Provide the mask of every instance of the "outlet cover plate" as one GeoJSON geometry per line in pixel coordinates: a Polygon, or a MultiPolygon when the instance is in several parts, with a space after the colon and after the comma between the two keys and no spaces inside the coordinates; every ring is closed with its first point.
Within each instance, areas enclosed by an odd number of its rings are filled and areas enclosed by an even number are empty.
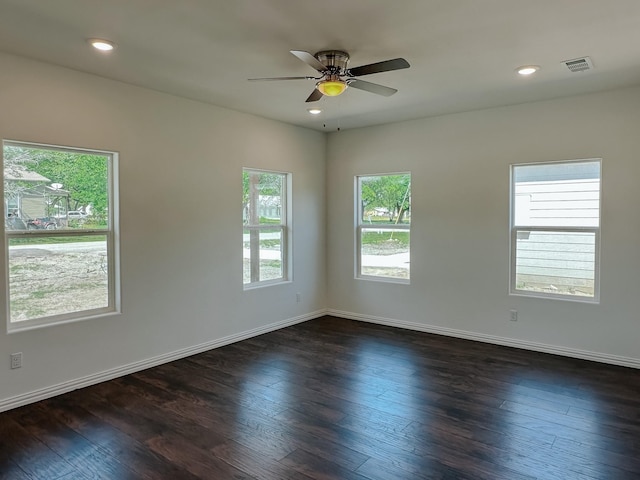
{"type": "Polygon", "coordinates": [[[10,359],[11,357],[11,369],[15,369],[23,367],[22,366],[22,352],[18,352],[18,353],[11,354],[10,359]]]}

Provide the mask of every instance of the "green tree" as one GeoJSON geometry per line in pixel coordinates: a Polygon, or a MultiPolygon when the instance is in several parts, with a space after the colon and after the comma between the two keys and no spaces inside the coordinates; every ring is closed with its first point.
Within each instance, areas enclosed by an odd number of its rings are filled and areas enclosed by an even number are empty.
{"type": "MultiPolygon", "coordinates": [[[[104,214],[108,206],[108,162],[106,156],[67,151],[41,149],[11,146],[6,146],[4,150],[5,164],[5,172],[27,169],[50,179],[52,183],[62,184],[64,189],[69,192],[69,209],[74,210],[91,205],[96,214],[104,214]]],[[[15,187],[10,186],[9,188],[17,188],[21,186],[17,183],[15,187]]],[[[5,179],[5,193],[8,183],[5,179]]]]}
{"type": "Polygon", "coordinates": [[[410,193],[411,179],[410,174],[403,174],[399,175],[387,175],[364,177],[361,178],[361,201],[362,215],[376,208],[382,208],[388,213],[390,223],[402,223],[407,212],[410,212],[410,203],[411,197],[410,193]]]}
{"type": "Polygon", "coordinates": [[[26,189],[33,186],[33,184],[14,179],[20,179],[26,171],[29,171],[35,162],[31,156],[29,149],[22,148],[11,146],[5,146],[3,152],[4,174],[4,193],[6,198],[15,197],[26,189]],[[6,178],[9,176],[12,178],[10,181],[6,178]]]}
{"type": "MultiPolygon", "coordinates": [[[[252,197],[257,208],[259,196],[267,196],[280,197],[282,194],[282,175],[262,172],[247,171],[243,171],[243,208],[245,223],[249,222],[252,213],[257,216],[258,210],[250,212],[252,197]]],[[[257,217],[253,221],[258,221],[257,217]]]]}

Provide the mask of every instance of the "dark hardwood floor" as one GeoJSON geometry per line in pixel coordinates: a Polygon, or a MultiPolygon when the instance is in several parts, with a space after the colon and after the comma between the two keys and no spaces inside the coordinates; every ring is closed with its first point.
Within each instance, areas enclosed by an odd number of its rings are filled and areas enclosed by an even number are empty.
{"type": "Polygon", "coordinates": [[[0,479],[258,479],[262,480],[289,479],[399,480],[406,479],[585,479],[640,479],[640,372],[636,370],[339,319],[325,317],[0,414],[0,479]]]}

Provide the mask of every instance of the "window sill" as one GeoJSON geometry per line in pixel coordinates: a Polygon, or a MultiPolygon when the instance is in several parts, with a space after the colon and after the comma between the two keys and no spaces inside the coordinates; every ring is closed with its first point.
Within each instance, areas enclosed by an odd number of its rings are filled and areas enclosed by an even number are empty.
{"type": "Polygon", "coordinates": [[[510,296],[557,300],[570,302],[577,303],[592,304],[596,305],[600,303],[599,298],[597,297],[573,296],[557,294],[538,292],[532,292],[517,290],[508,292],[510,296]]]}
{"type": "Polygon", "coordinates": [[[387,283],[405,285],[410,285],[410,279],[403,279],[388,277],[363,276],[356,276],[355,279],[358,280],[368,281],[382,283],[387,283]]]}
{"type": "Polygon", "coordinates": [[[29,320],[14,322],[7,325],[7,334],[17,333],[44,328],[57,326],[72,323],[80,322],[121,315],[121,311],[115,311],[111,311],[76,317],[68,317],[55,320],[29,320]]]}

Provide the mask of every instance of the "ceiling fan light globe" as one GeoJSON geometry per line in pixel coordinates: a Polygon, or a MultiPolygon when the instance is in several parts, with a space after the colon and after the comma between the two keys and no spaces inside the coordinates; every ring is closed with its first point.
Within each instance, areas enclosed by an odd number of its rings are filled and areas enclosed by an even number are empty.
{"type": "Polygon", "coordinates": [[[347,86],[346,82],[340,81],[330,80],[326,80],[318,83],[317,88],[323,95],[328,96],[337,96],[341,94],[346,90],[347,86]]]}

